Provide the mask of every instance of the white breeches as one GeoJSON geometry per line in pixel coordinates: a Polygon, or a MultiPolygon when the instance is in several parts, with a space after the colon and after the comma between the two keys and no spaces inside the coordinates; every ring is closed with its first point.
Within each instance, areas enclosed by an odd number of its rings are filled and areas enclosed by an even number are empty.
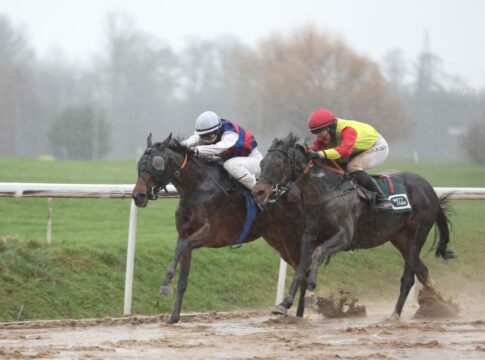
{"type": "Polygon", "coordinates": [[[225,169],[231,176],[239,181],[243,185],[248,189],[252,190],[256,183],[256,180],[259,176],[261,172],[260,166],[260,162],[263,158],[262,155],[256,147],[247,157],[234,157],[229,159],[225,161],[223,165],[225,169]]]}
{"type": "Polygon", "coordinates": [[[382,163],[387,159],[389,152],[389,147],[387,142],[380,134],[379,137],[371,148],[357,155],[348,163],[347,168],[347,172],[351,172],[359,170],[365,170],[376,166],[382,163]]]}

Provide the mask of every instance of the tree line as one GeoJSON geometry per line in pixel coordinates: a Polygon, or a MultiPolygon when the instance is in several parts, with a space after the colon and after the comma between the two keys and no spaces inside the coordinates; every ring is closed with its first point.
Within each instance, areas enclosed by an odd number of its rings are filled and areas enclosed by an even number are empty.
{"type": "Polygon", "coordinates": [[[21,29],[14,27],[7,17],[0,15],[0,155],[34,157],[49,153],[57,158],[90,159],[105,157],[135,157],[144,145],[144,140],[150,131],[156,140],[164,138],[171,132],[184,136],[192,132],[195,118],[201,111],[212,110],[247,127],[255,134],[263,149],[277,136],[284,136],[290,131],[306,136],[306,118],[315,107],[328,107],[339,117],[365,121],[375,125],[386,137],[397,154],[443,159],[444,152],[456,159],[470,158],[480,162],[482,141],[475,140],[485,126],[485,94],[483,90],[469,91],[466,83],[443,72],[439,58],[425,47],[411,68],[400,50],[391,50],[380,64],[355,50],[343,40],[320,31],[312,26],[298,28],[287,35],[275,34],[266,37],[253,46],[245,45],[235,37],[224,36],[211,41],[201,39],[189,41],[180,51],[175,51],[162,40],[140,30],[126,14],[110,13],[106,19],[105,47],[101,53],[93,55],[89,65],[82,66],[65,60],[62,56],[38,59],[21,29]]]}

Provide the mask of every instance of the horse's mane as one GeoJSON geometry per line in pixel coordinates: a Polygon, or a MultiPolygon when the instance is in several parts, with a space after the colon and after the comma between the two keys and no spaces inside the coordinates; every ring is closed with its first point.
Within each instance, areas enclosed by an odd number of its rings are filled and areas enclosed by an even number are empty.
{"type": "MultiPolygon", "coordinates": [[[[180,137],[176,137],[171,139],[167,147],[171,150],[175,152],[183,155],[187,154],[190,155],[191,153],[190,148],[182,144],[182,141],[180,137]]],[[[192,161],[198,161],[199,164],[203,164],[208,165],[214,167],[221,167],[221,164],[220,164],[216,161],[209,159],[201,157],[196,157],[192,156],[192,161]]]]}
{"type": "Polygon", "coordinates": [[[178,137],[172,139],[171,140],[168,145],[168,148],[178,153],[179,153],[183,154],[190,153],[190,149],[186,146],[181,143],[183,141],[178,137]]]}
{"type": "Polygon", "coordinates": [[[287,149],[295,147],[299,140],[299,137],[291,132],[283,139],[279,139],[279,138],[274,139],[271,145],[270,149],[279,148],[283,148],[287,149]]]}

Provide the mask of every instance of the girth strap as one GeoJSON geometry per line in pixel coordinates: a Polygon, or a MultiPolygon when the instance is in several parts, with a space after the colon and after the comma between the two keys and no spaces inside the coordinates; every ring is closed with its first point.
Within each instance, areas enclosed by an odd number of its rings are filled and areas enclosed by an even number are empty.
{"type": "Polygon", "coordinates": [[[257,210],[256,205],[253,199],[250,194],[246,191],[244,191],[243,194],[245,198],[246,210],[246,219],[242,230],[238,240],[230,247],[234,249],[241,247],[243,243],[246,239],[248,235],[251,228],[253,222],[257,214],[257,210]]]}

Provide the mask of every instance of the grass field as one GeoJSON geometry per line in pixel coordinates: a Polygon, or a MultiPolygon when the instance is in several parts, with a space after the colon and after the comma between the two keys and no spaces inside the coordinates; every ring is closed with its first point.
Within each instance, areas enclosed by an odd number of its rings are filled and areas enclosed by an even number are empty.
{"type": "MultiPolygon", "coordinates": [[[[53,243],[49,248],[46,244],[47,199],[19,198],[0,198],[0,321],[73,317],[122,316],[126,251],[130,200],[84,199],[54,199],[53,220],[53,243]]],[[[236,249],[202,249],[194,251],[193,260],[183,311],[226,310],[241,308],[268,308],[274,304],[279,257],[262,239],[236,249]]],[[[138,224],[134,287],[133,312],[141,314],[169,313],[174,297],[159,297],[158,292],[159,286],[172,255],[176,238],[174,215],[177,199],[165,199],[150,203],[149,207],[138,211],[138,224]]],[[[458,254],[458,258],[448,263],[434,259],[434,254],[428,251],[432,243],[429,239],[423,250],[423,257],[430,269],[431,274],[443,287],[462,288],[481,282],[485,273],[482,258],[485,253],[485,224],[483,220],[485,201],[453,201],[451,217],[455,226],[450,247],[458,254]]],[[[372,298],[385,296],[392,299],[397,295],[403,260],[395,249],[388,245],[369,251],[359,251],[336,255],[328,267],[320,271],[319,291],[351,290],[358,296],[372,298]]],[[[130,184],[136,181],[135,161],[41,161],[32,159],[0,158],[0,182],[95,183],[130,184]]],[[[414,171],[424,176],[435,186],[454,186],[485,187],[485,167],[461,164],[416,165],[411,163],[388,163],[385,167],[414,171]]]]}

